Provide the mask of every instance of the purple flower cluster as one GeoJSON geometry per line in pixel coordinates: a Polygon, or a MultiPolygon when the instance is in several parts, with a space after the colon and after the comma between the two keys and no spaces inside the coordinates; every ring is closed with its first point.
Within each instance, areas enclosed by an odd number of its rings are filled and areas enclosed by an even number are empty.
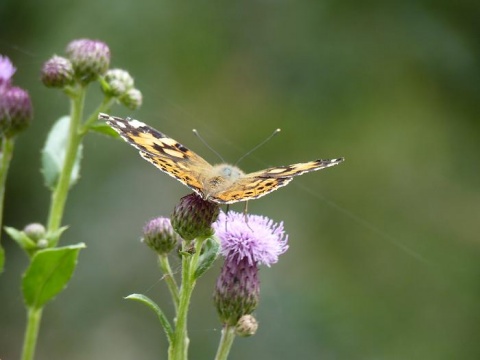
{"type": "Polygon", "coordinates": [[[252,313],[258,305],[260,289],[258,275],[259,265],[263,264],[269,266],[278,261],[278,257],[288,249],[288,235],[284,232],[283,223],[276,223],[266,217],[255,215],[248,215],[232,212],[226,214],[221,212],[217,221],[213,225],[216,236],[220,239],[221,247],[221,252],[226,258],[216,284],[214,299],[219,316],[223,324],[235,326],[241,318],[252,313]]]}
{"type": "Polygon", "coordinates": [[[221,240],[221,250],[223,255],[228,259],[235,259],[239,261],[242,259],[246,259],[250,265],[257,264],[263,264],[269,266],[278,261],[279,255],[284,253],[288,248],[288,235],[284,232],[283,222],[275,223],[270,219],[266,217],[257,215],[249,215],[233,212],[226,214],[222,212],[214,225],[215,233],[221,240]]]}

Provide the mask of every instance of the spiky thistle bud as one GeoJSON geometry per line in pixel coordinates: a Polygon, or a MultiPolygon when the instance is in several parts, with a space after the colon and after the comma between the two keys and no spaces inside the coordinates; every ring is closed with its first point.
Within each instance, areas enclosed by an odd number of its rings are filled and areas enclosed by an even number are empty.
{"type": "Polygon", "coordinates": [[[109,86],[101,90],[107,95],[114,97],[119,97],[126,94],[128,90],[132,89],[134,85],[134,80],[130,74],[126,71],[121,69],[111,69],[106,72],[104,77],[105,81],[109,86]]]}
{"type": "Polygon", "coordinates": [[[226,259],[221,270],[220,276],[218,277],[214,294],[214,300],[220,319],[222,323],[231,326],[235,326],[240,318],[247,314],[251,314],[258,306],[260,286],[259,288],[258,269],[257,264],[250,264],[246,258],[241,259],[226,259]]]}
{"type": "Polygon", "coordinates": [[[63,57],[55,55],[53,57],[45,62],[42,68],[41,75],[41,79],[44,85],[48,87],[57,88],[63,88],[73,83],[74,72],[73,67],[71,61],[63,57]]]}
{"type": "Polygon", "coordinates": [[[141,92],[137,89],[136,88],[132,88],[127,91],[124,95],[119,98],[120,102],[127,107],[132,110],[134,110],[141,106],[143,101],[143,97],[141,92]]]}
{"type": "Polygon", "coordinates": [[[164,217],[159,217],[151,220],[144,226],[143,231],[143,236],[142,241],[153,250],[159,254],[167,254],[173,250],[182,240],[180,236],[174,231],[169,219],[164,217]]]}
{"type": "Polygon", "coordinates": [[[227,216],[223,211],[213,226],[221,244],[221,253],[226,257],[215,287],[214,300],[219,316],[223,324],[235,326],[242,316],[251,314],[257,307],[259,299],[259,293],[258,266],[262,264],[269,266],[278,261],[278,256],[288,249],[288,237],[284,231],[282,223],[276,223],[265,217],[253,215],[248,215],[246,219],[244,214],[229,212],[227,216]]]}
{"type": "Polygon", "coordinates": [[[246,337],[251,336],[255,334],[258,328],[258,323],[256,319],[251,315],[245,315],[240,318],[235,327],[235,331],[236,335],[243,337],[246,337]]]}
{"type": "Polygon", "coordinates": [[[185,240],[190,241],[198,237],[210,237],[214,232],[212,228],[212,223],[217,219],[219,211],[219,205],[204,200],[197,194],[194,193],[189,195],[182,197],[179,204],[175,208],[171,218],[172,225],[176,232],[185,240]]]}
{"type": "Polygon", "coordinates": [[[103,75],[108,69],[110,62],[110,49],[105,43],[100,41],[87,39],[72,40],[68,45],[66,51],[67,54],[72,63],[76,78],[82,83],[86,84],[96,79],[99,75],[103,75]]]}
{"type": "Polygon", "coordinates": [[[28,92],[18,87],[0,87],[0,135],[2,134],[8,137],[13,137],[28,127],[31,121],[33,114],[32,104],[28,92]]]}

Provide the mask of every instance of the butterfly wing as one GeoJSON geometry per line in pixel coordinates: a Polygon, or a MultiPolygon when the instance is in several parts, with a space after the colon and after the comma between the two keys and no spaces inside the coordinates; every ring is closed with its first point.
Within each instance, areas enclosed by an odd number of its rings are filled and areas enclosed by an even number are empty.
{"type": "Polygon", "coordinates": [[[287,166],[275,167],[247,174],[238,179],[231,187],[226,190],[215,194],[210,197],[210,201],[226,204],[256,199],[265,195],[275,190],[288,184],[294,177],[305,173],[319,170],[336,165],[345,160],[342,158],[327,160],[317,160],[305,163],[299,163],[287,166]]]}
{"type": "Polygon", "coordinates": [[[202,173],[213,167],[204,159],[173,139],[145,124],[137,120],[125,119],[104,114],[99,114],[99,119],[104,120],[127,142],[139,150],[141,156],[165,173],[175,178],[202,196],[202,173]]]}

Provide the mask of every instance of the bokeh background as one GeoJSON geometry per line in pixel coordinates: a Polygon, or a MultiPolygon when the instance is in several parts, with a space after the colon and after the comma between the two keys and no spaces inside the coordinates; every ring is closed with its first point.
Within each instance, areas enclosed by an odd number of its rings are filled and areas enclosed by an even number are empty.
{"type": "MultiPolygon", "coordinates": [[[[480,134],[480,3],[473,1],[255,1],[233,2],[209,1],[68,1],[2,0],[0,4],[0,53],[9,56],[18,68],[14,83],[29,90],[36,110],[31,128],[18,138],[8,183],[4,224],[20,228],[33,221],[45,222],[50,196],[39,173],[41,148],[52,122],[68,111],[68,101],[60,91],[44,88],[38,79],[42,63],[54,54],[62,55],[69,41],[83,37],[104,40],[112,50],[112,66],[129,70],[144,95],[144,106],[134,113],[118,105],[110,113],[138,118],[165,132],[213,162],[219,161],[191,132],[194,127],[225,158],[233,162],[279,127],[283,132],[240,164],[245,171],[321,158],[344,156],[347,161],[338,167],[300,177],[289,186],[249,204],[249,211],[283,221],[290,236],[290,249],[274,267],[261,269],[261,303],[255,314],[261,325],[256,336],[235,341],[230,359],[480,359],[480,201],[479,166],[480,134]]],[[[142,226],[151,217],[170,214],[178,199],[190,191],[144,161],[125,143],[91,133],[86,140],[81,179],[70,193],[64,223],[70,225],[62,244],[86,243],[70,286],[45,308],[36,359],[166,359],[166,340],[156,319],[146,307],[122,298],[137,291],[157,300],[171,316],[171,305],[154,256],[139,240],[142,226]]],[[[27,258],[4,233],[7,266],[0,278],[0,359],[19,359],[25,319],[20,288],[21,275],[27,264],[27,258]]],[[[191,359],[213,359],[221,328],[212,304],[212,293],[220,262],[196,286],[190,317],[191,359]]],[[[99,101],[99,92],[95,84],[89,93],[90,110],[99,101]]]]}

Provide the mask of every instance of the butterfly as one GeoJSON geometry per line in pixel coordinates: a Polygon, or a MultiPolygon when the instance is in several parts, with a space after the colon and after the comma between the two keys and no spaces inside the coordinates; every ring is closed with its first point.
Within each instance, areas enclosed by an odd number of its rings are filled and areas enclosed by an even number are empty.
{"type": "Polygon", "coordinates": [[[296,176],[309,172],[331,167],[343,162],[345,158],[340,158],[325,160],[320,159],[308,162],[270,168],[246,174],[236,166],[225,164],[212,165],[201,157],[173,139],[142,122],[129,118],[125,119],[100,113],[98,118],[105,121],[111,127],[127,142],[139,150],[141,156],[162,171],[175,178],[198,194],[204,199],[219,204],[228,204],[256,199],[272,192],[288,184],[296,176]]]}

